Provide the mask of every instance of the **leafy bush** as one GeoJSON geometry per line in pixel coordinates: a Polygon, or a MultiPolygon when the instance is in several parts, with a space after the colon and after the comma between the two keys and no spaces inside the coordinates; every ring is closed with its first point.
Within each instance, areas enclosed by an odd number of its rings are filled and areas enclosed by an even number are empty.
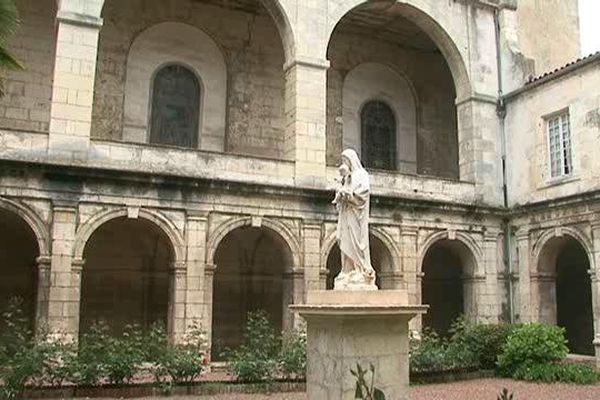
{"type": "Polygon", "coordinates": [[[501,373],[507,376],[513,376],[517,369],[538,366],[553,363],[564,359],[568,353],[568,350],[564,336],[564,329],[558,327],[539,324],[527,324],[515,327],[508,337],[506,344],[503,346],[503,350],[498,359],[498,366],[501,373]]]}
{"type": "Polygon", "coordinates": [[[495,369],[498,357],[510,334],[514,328],[514,325],[502,324],[472,324],[465,321],[464,317],[461,317],[454,322],[451,331],[452,335],[450,341],[460,347],[467,348],[476,356],[477,360],[478,368],[487,369],[495,369]]]}
{"type": "Polygon", "coordinates": [[[152,345],[151,352],[148,358],[156,364],[154,374],[157,382],[165,382],[167,377],[171,382],[178,383],[188,383],[193,381],[203,373],[208,363],[206,335],[197,323],[193,323],[189,328],[181,343],[177,345],[168,345],[160,339],[160,335],[156,333],[150,335],[149,341],[152,345]],[[155,355],[155,358],[151,356],[152,351],[155,355]]]}
{"type": "Polygon", "coordinates": [[[304,379],[306,375],[307,359],[307,351],[306,347],[307,343],[306,332],[296,330],[283,333],[281,350],[279,356],[279,362],[282,375],[287,378],[304,379]]]}
{"type": "Polygon", "coordinates": [[[425,329],[423,333],[420,341],[412,341],[410,348],[410,369],[412,373],[427,373],[477,369],[479,366],[478,361],[478,357],[469,346],[464,343],[440,338],[434,331],[425,329]]]}
{"type": "Polygon", "coordinates": [[[244,335],[245,341],[243,345],[229,353],[229,359],[228,368],[232,374],[241,382],[269,382],[273,380],[277,371],[277,364],[280,346],[280,342],[274,333],[273,329],[265,311],[258,311],[249,313],[244,335]]]}
{"type": "Polygon", "coordinates": [[[572,364],[562,364],[549,363],[545,364],[540,364],[532,365],[526,364],[518,366],[512,376],[516,379],[520,380],[551,383],[554,382],[560,382],[580,384],[593,384],[598,382],[599,378],[598,374],[594,369],[587,366],[572,364]]]}

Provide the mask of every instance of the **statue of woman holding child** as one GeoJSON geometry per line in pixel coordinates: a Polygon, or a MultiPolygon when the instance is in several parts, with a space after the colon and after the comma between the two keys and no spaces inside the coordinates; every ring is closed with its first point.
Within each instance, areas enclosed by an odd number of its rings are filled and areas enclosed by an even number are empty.
{"type": "Polygon", "coordinates": [[[338,169],[340,173],[340,178],[334,201],[339,214],[337,229],[337,238],[341,253],[341,271],[335,279],[334,284],[334,290],[377,290],[375,283],[375,272],[371,264],[369,244],[369,210],[370,190],[369,175],[362,165],[356,152],[351,149],[347,149],[342,152],[342,163],[338,169]]]}

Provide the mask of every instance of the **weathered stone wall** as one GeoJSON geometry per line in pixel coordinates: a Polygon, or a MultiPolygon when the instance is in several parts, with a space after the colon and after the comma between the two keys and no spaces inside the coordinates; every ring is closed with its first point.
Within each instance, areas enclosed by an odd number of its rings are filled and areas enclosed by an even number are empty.
{"type": "Polygon", "coordinates": [[[126,63],[129,47],[137,35],[145,29],[161,22],[174,21],[191,25],[207,33],[220,47],[227,65],[228,86],[227,95],[227,114],[226,151],[235,153],[276,158],[283,158],[284,126],[283,109],[284,105],[283,48],[279,34],[269,14],[256,2],[257,6],[251,10],[230,9],[186,0],[172,0],[161,2],[139,0],[133,3],[107,1],[103,12],[104,24],[100,34],[100,44],[95,95],[95,102],[92,133],[94,137],[119,141],[122,137],[126,63]]]}
{"type": "Polygon", "coordinates": [[[3,71],[6,81],[5,91],[6,96],[0,99],[0,128],[40,132],[48,132],[50,117],[50,107],[52,92],[52,79],[54,63],[55,31],[54,19],[56,14],[55,1],[27,0],[18,0],[16,3],[22,23],[16,34],[11,38],[8,47],[25,68],[19,71],[3,71]]]}
{"type": "Polygon", "coordinates": [[[525,56],[535,60],[535,70],[537,74],[552,70],[576,59],[580,56],[580,38],[578,0],[519,0],[517,11],[518,33],[521,50],[525,56]]]}
{"type": "Polygon", "coordinates": [[[594,190],[600,189],[600,160],[593,151],[598,148],[600,125],[600,92],[589,89],[600,87],[600,61],[595,62],[569,74],[550,81],[540,86],[529,90],[509,100],[506,119],[509,196],[511,205],[527,203],[563,197],[594,190]],[[573,172],[571,176],[558,179],[551,179],[550,175],[547,122],[546,117],[558,112],[569,111],[572,148],[573,172]]]}
{"type": "Polygon", "coordinates": [[[422,174],[453,178],[458,177],[458,138],[457,133],[454,82],[443,56],[437,52],[424,52],[410,49],[410,42],[404,48],[392,43],[370,38],[363,35],[336,31],[332,37],[328,54],[332,66],[328,72],[327,133],[327,164],[336,164],[343,145],[343,98],[344,80],[350,71],[361,64],[372,62],[390,66],[407,79],[414,88],[416,96],[417,112],[417,171],[422,174]]]}

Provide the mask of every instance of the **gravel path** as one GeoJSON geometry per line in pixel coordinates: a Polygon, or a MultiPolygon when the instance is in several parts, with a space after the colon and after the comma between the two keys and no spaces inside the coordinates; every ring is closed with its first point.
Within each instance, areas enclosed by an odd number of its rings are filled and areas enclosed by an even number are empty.
{"type": "MultiPolygon", "coordinates": [[[[559,384],[536,384],[498,379],[485,379],[459,382],[455,383],[415,386],[411,387],[411,400],[497,400],[497,396],[504,387],[515,394],[514,400],[600,400],[600,385],[590,386],[582,386],[559,384]]],[[[194,400],[307,400],[306,395],[302,393],[277,393],[269,395],[247,395],[235,394],[203,397],[194,397],[194,400]]],[[[171,397],[170,400],[191,400],[191,397],[171,397]]]]}

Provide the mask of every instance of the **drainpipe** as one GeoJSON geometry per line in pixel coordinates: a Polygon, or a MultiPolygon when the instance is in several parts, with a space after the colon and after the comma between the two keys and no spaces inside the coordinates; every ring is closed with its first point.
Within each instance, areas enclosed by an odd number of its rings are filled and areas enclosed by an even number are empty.
{"type": "MultiPolygon", "coordinates": [[[[501,46],[501,38],[500,9],[494,8],[494,15],[496,51],[498,84],[498,93],[497,114],[499,118],[501,142],[501,152],[502,174],[503,184],[502,188],[503,192],[503,204],[505,209],[509,209],[508,194],[507,163],[507,146],[505,121],[506,117],[506,106],[504,97],[503,76],[503,70],[501,46]]],[[[512,246],[512,241],[510,227],[510,220],[508,217],[503,220],[503,233],[504,263],[506,267],[508,278],[509,321],[512,325],[515,321],[514,301],[512,246]]]]}

